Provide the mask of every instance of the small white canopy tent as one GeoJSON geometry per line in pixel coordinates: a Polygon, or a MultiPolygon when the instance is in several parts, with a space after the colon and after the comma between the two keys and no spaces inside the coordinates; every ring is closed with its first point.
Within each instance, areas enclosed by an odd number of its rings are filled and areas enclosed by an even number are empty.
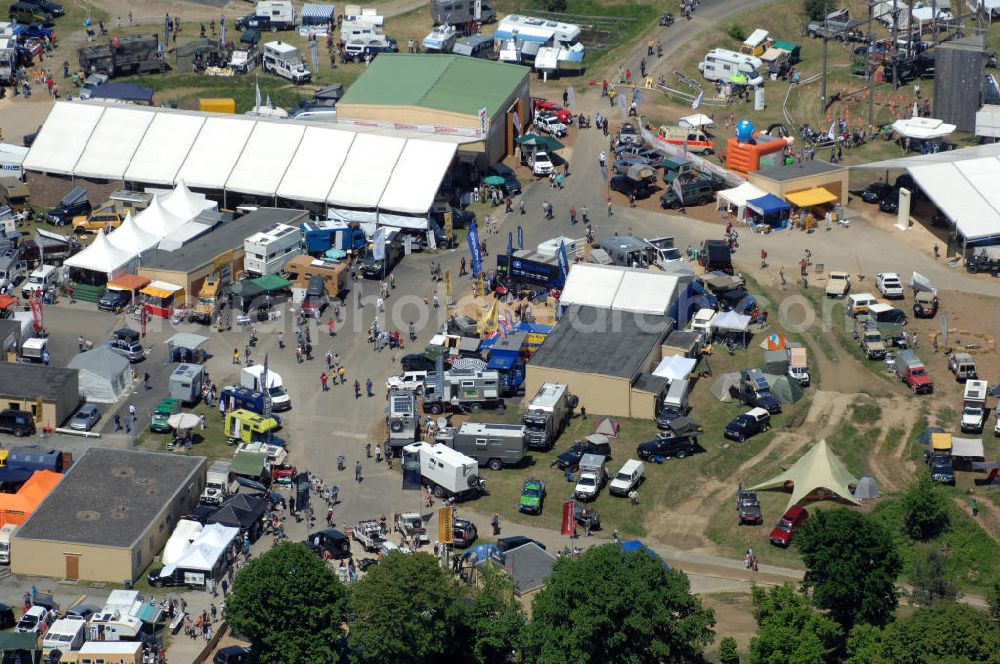
{"type": "Polygon", "coordinates": [[[693,370],[697,363],[697,359],[688,358],[678,355],[674,355],[664,358],[654,370],[651,375],[665,378],[669,381],[680,380],[685,380],[693,370]]]}
{"type": "Polygon", "coordinates": [[[77,369],[79,373],[79,387],[81,396],[89,402],[102,403],[116,403],[132,385],[132,370],[129,361],[106,346],[102,345],[77,355],[68,363],[68,368],[77,369]]]}
{"type": "Polygon", "coordinates": [[[172,564],[182,557],[194,540],[198,539],[201,534],[204,527],[201,523],[188,519],[181,519],[178,523],[164,547],[161,558],[164,565],[172,564]]]}
{"type": "Polygon", "coordinates": [[[217,208],[217,203],[206,198],[204,194],[192,192],[185,184],[183,180],[179,180],[174,190],[160,197],[160,202],[164,210],[179,218],[188,220],[192,219],[204,211],[217,208]]]}
{"type": "Polygon", "coordinates": [[[714,122],[710,117],[704,114],[699,113],[683,117],[679,121],[679,126],[692,129],[700,129],[713,126],[714,122]]]}
{"type": "Polygon", "coordinates": [[[158,197],[154,197],[149,206],[137,215],[136,222],[141,229],[152,235],[156,236],[158,240],[166,237],[185,224],[187,220],[176,216],[166,210],[158,197]]]}
{"type": "Polygon", "coordinates": [[[171,564],[166,564],[160,574],[167,575],[171,574],[177,569],[200,571],[212,575],[233,539],[239,535],[239,528],[224,526],[220,524],[210,524],[205,526],[198,538],[193,541],[184,554],[171,564]]]}
{"type": "Polygon", "coordinates": [[[81,251],[65,261],[64,265],[73,268],[106,274],[109,280],[128,272],[137,255],[114,246],[103,232],[98,232],[92,243],[81,251]]]}
{"type": "Polygon", "coordinates": [[[747,202],[753,200],[763,197],[768,193],[748,182],[746,182],[736,187],[717,192],[718,209],[730,209],[735,208],[736,211],[735,218],[737,222],[743,221],[745,217],[747,202]]]}
{"type": "Polygon", "coordinates": [[[158,242],[159,238],[143,230],[138,226],[130,211],[122,224],[107,236],[112,245],[133,255],[138,255],[155,246],[158,242]]]}
{"type": "Polygon", "coordinates": [[[899,119],[893,123],[892,130],[901,136],[907,138],[923,140],[930,140],[947,136],[956,130],[956,125],[946,123],[940,119],[919,117],[899,119]]]}
{"type": "Polygon", "coordinates": [[[743,315],[732,311],[722,312],[715,315],[712,320],[712,325],[713,329],[725,331],[730,331],[745,332],[748,328],[751,320],[750,316],[743,315]]]}

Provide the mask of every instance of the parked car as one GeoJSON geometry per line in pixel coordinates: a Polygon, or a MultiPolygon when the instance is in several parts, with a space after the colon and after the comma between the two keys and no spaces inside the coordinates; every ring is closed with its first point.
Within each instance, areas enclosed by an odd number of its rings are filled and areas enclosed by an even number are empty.
{"type": "Polygon", "coordinates": [[[892,191],[892,186],[885,182],[877,181],[869,184],[862,193],[861,197],[864,202],[870,204],[877,204],[892,191]]]}
{"type": "Polygon", "coordinates": [[[808,511],[804,508],[796,505],[789,508],[772,530],[769,536],[770,541],[773,545],[781,547],[789,547],[795,531],[808,519],[808,511]]]}
{"type": "Polygon", "coordinates": [[[927,460],[929,470],[932,481],[940,483],[954,486],[956,482],[952,460],[950,454],[931,454],[927,460]]]}
{"type": "Polygon", "coordinates": [[[96,88],[108,82],[109,78],[106,74],[98,73],[93,73],[87,77],[78,96],[82,99],[89,99],[96,88]]]}
{"type": "Polygon", "coordinates": [[[457,548],[467,548],[475,542],[478,536],[477,528],[473,522],[469,520],[460,518],[453,519],[453,546],[457,548]]]}
{"type": "Polygon", "coordinates": [[[880,211],[890,214],[895,214],[898,212],[899,194],[899,189],[894,187],[880,200],[878,205],[880,211]]]}
{"type": "Polygon", "coordinates": [[[20,0],[24,4],[34,5],[39,8],[44,12],[50,14],[54,17],[60,17],[65,15],[65,11],[62,4],[48,0],[20,0]]]}
{"type": "Polygon", "coordinates": [[[523,483],[519,501],[519,511],[528,513],[541,514],[546,493],[544,481],[533,478],[529,478],[523,483]]]}
{"type": "Polygon", "coordinates": [[[613,176],[610,181],[610,188],[627,196],[633,195],[638,199],[648,198],[654,192],[653,182],[642,180],[635,180],[631,178],[626,174],[622,174],[613,176]]]}
{"type": "Polygon", "coordinates": [[[689,435],[678,436],[663,432],[667,435],[661,435],[652,440],[641,443],[637,446],[637,454],[641,460],[651,460],[659,458],[667,459],[672,458],[684,459],[689,455],[697,453],[701,449],[695,438],[689,435]]]}
{"type": "Polygon", "coordinates": [[[241,646],[234,645],[221,648],[215,654],[212,660],[212,664],[250,664],[252,652],[249,649],[241,646]]]}
{"type": "Polygon", "coordinates": [[[737,494],[738,526],[747,524],[756,525],[760,525],[763,523],[762,510],[756,492],[748,490],[738,489],[737,494]]]}
{"type": "Polygon", "coordinates": [[[742,443],[747,439],[753,436],[767,431],[770,427],[770,415],[765,409],[757,407],[750,410],[746,413],[739,415],[730,422],[726,427],[724,431],[724,437],[737,442],[742,443]]]}
{"type": "Polygon", "coordinates": [[[576,470],[580,460],[584,454],[594,454],[603,455],[607,461],[612,458],[612,452],[610,443],[583,441],[578,440],[566,451],[559,455],[553,463],[563,470],[576,470]]]}
{"type": "Polygon", "coordinates": [[[533,174],[537,176],[548,175],[554,172],[555,168],[550,156],[545,151],[535,151],[528,154],[526,158],[527,165],[531,167],[533,174]]]}
{"type": "Polygon", "coordinates": [[[533,106],[535,110],[541,113],[547,113],[555,115],[564,125],[571,125],[573,122],[573,113],[569,110],[553,102],[539,98],[533,98],[533,106]]]}
{"type": "Polygon", "coordinates": [[[567,136],[567,126],[563,123],[554,115],[539,114],[536,117],[533,124],[540,132],[561,138],[567,136]]]}
{"type": "Polygon", "coordinates": [[[657,150],[639,145],[626,144],[622,144],[614,149],[619,158],[626,156],[640,157],[646,160],[652,166],[655,168],[662,166],[663,154],[657,150]]]}
{"type": "Polygon", "coordinates": [[[29,411],[7,409],[0,412],[0,432],[12,434],[16,437],[21,437],[34,435],[36,431],[35,422],[29,411]]]}
{"type": "Polygon", "coordinates": [[[826,296],[830,298],[843,297],[847,295],[851,287],[851,283],[849,273],[845,271],[830,271],[825,289],[826,296]]]}
{"type": "Polygon", "coordinates": [[[914,317],[919,318],[932,318],[936,315],[939,305],[938,297],[933,293],[925,291],[920,291],[915,294],[913,308],[914,317]]]}
{"type": "Polygon", "coordinates": [[[886,272],[888,273],[880,273],[876,275],[876,287],[883,297],[890,299],[902,299],[904,296],[904,289],[899,277],[896,273],[886,272]]]}
{"type": "Polygon", "coordinates": [[[496,163],[488,168],[488,175],[497,176],[504,178],[504,183],[501,187],[507,196],[512,196],[520,194],[522,190],[520,182],[511,168],[502,163],[496,163]]]}
{"type": "Polygon", "coordinates": [[[18,633],[23,633],[40,632],[40,622],[48,619],[49,611],[45,607],[34,605],[29,608],[21,617],[16,626],[15,631],[18,633]]]}
{"type": "Polygon", "coordinates": [[[426,355],[421,353],[412,353],[402,357],[401,362],[401,366],[404,372],[421,372],[430,373],[435,371],[436,362],[426,355]]]}
{"type": "Polygon", "coordinates": [[[89,431],[100,418],[100,413],[96,405],[90,404],[84,404],[74,415],[71,420],[70,425],[70,429],[81,431],[89,431]]]}

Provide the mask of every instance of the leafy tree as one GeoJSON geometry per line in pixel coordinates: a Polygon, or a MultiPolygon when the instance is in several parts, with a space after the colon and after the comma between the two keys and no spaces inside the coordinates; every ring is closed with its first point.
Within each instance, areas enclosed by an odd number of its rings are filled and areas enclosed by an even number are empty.
{"type": "Polygon", "coordinates": [[[345,600],[345,588],[321,559],[302,545],[285,542],[248,563],[236,576],[226,603],[226,619],[232,629],[250,640],[257,659],[261,664],[280,664],[291,661],[312,662],[335,662],[340,660],[345,600]]]}
{"type": "Polygon", "coordinates": [[[940,601],[954,602],[959,596],[959,592],[952,576],[946,565],[947,559],[936,547],[928,546],[920,546],[915,551],[911,569],[910,578],[913,588],[912,599],[915,604],[923,606],[928,606],[940,601]]]}
{"type": "Polygon", "coordinates": [[[738,24],[731,24],[726,30],[729,37],[736,41],[743,42],[746,38],[746,32],[742,25],[738,24]]]}
{"type": "Polygon", "coordinates": [[[542,5],[545,10],[552,12],[565,12],[568,7],[568,0],[542,0],[542,5]]]}
{"type": "Polygon", "coordinates": [[[907,532],[912,539],[923,541],[927,541],[936,537],[944,531],[949,525],[949,517],[947,500],[939,488],[934,485],[927,470],[922,470],[919,474],[916,481],[909,489],[902,500],[904,524],[907,532]]]}
{"type": "Polygon", "coordinates": [[[990,613],[994,620],[1000,621],[1000,574],[993,581],[987,591],[987,601],[990,609],[990,613]]]}
{"type": "Polygon", "coordinates": [[[461,592],[450,575],[433,556],[425,553],[406,554],[394,552],[386,556],[351,588],[348,604],[352,623],[351,637],[352,657],[356,662],[391,662],[395,664],[449,662],[467,650],[465,605],[460,601],[461,592]]]}
{"type": "Polygon", "coordinates": [[[510,660],[511,653],[520,646],[526,623],[524,612],[514,596],[512,583],[504,573],[490,566],[485,566],[481,575],[482,586],[474,598],[470,613],[470,626],[473,636],[473,645],[472,650],[476,664],[504,664],[510,660]]]}
{"type": "Polygon", "coordinates": [[[836,3],[832,0],[803,0],[803,7],[810,20],[822,20],[827,14],[836,10],[836,3]]]}
{"type": "Polygon", "coordinates": [[[848,637],[847,644],[847,658],[844,664],[888,664],[881,656],[883,645],[883,632],[880,628],[866,624],[858,624],[853,627],[848,637]]]}
{"type": "Polygon", "coordinates": [[[722,639],[720,643],[719,657],[721,664],[739,664],[740,660],[740,655],[737,642],[734,637],[728,636],[722,639]]]}
{"type": "Polygon", "coordinates": [[[842,635],[838,624],[812,607],[808,598],[796,592],[790,583],[767,589],[756,586],[752,587],[753,612],[759,628],[750,645],[750,664],[822,664],[835,661],[835,653],[842,635]]]}
{"type": "Polygon", "coordinates": [[[700,600],[691,594],[688,578],[679,571],[666,569],[660,560],[644,552],[625,552],[619,546],[608,544],[590,549],[577,560],[566,557],[557,560],[545,587],[535,597],[532,607],[532,622],[527,631],[527,660],[539,664],[596,664],[607,662],[642,664],[653,661],[679,663],[701,661],[703,650],[713,639],[714,612],[703,607],[700,600]]]}
{"type": "Polygon", "coordinates": [[[1000,631],[987,613],[967,605],[952,603],[939,603],[929,607],[921,608],[909,616],[893,623],[884,630],[882,656],[887,664],[927,664],[971,662],[993,663],[1000,662],[1000,631]]]}
{"type": "Polygon", "coordinates": [[[862,622],[880,626],[889,622],[899,602],[895,582],[902,568],[902,559],[888,530],[879,522],[869,515],[843,509],[829,510],[821,510],[804,524],[795,541],[802,555],[806,568],[802,587],[811,589],[816,606],[830,611],[830,616],[848,631],[855,623],[862,622]]]}

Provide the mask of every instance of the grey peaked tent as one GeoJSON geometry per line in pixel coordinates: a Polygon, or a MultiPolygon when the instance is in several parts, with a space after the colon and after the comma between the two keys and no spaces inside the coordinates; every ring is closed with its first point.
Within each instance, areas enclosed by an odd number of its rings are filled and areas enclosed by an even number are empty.
{"type": "Polygon", "coordinates": [[[854,493],[854,497],[858,500],[872,500],[880,497],[880,493],[874,478],[870,476],[864,476],[859,480],[854,493]]]}
{"type": "Polygon", "coordinates": [[[79,370],[79,385],[81,396],[89,402],[102,403],[116,403],[132,385],[132,370],[129,361],[106,346],[102,345],[76,355],[69,363],[67,368],[79,370]]]}
{"type": "Polygon", "coordinates": [[[715,381],[710,388],[710,392],[720,401],[726,402],[732,400],[731,388],[738,388],[740,377],[738,373],[726,373],[720,375],[715,381]]]}

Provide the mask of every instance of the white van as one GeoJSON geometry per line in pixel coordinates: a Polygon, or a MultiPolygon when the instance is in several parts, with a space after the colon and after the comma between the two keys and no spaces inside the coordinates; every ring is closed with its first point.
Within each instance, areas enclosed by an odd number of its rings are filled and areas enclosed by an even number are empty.
{"type": "Polygon", "coordinates": [[[58,650],[63,654],[80,649],[85,640],[85,634],[86,622],[81,620],[59,619],[54,622],[46,633],[42,641],[43,656],[47,657],[54,650],[58,650]]]}
{"type": "Polygon", "coordinates": [[[748,84],[755,86],[763,84],[763,78],[757,71],[763,66],[763,62],[759,58],[724,49],[716,48],[707,53],[704,59],[698,66],[704,78],[710,81],[730,82],[731,77],[738,75],[746,76],[748,84]]]}
{"type": "Polygon", "coordinates": [[[5,524],[0,530],[0,564],[10,564],[10,544],[14,534],[18,527],[18,524],[5,524]]]}
{"type": "Polygon", "coordinates": [[[673,410],[679,415],[683,415],[687,413],[688,405],[689,381],[683,378],[679,378],[672,380],[663,401],[663,408],[673,410]]]}
{"type": "Polygon", "coordinates": [[[848,315],[853,317],[859,314],[868,313],[870,306],[877,304],[877,301],[873,294],[869,293],[848,294],[848,307],[847,311],[848,315]]]}
{"type": "Polygon", "coordinates": [[[34,270],[30,275],[22,288],[22,298],[29,299],[32,293],[40,289],[43,294],[51,287],[55,285],[58,275],[58,267],[50,265],[42,265],[34,270]]]}
{"type": "Polygon", "coordinates": [[[290,30],[294,28],[296,15],[292,2],[289,0],[263,0],[257,4],[255,14],[257,16],[265,16],[269,18],[272,30],[290,30]]]}
{"type": "Polygon", "coordinates": [[[701,308],[695,314],[690,323],[691,330],[695,332],[700,332],[706,335],[705,339],[710,339],[712,335],[712,321],[716,313],[715,309],[705,308],[701,308]]]}
{"type": "Polygon", "coordinates": [[[644,476],[644,465],[642,461],[634,459],[628,459],[609,484],[609,492],[613,495],[625,496],[640,484],[644,476]]]}

